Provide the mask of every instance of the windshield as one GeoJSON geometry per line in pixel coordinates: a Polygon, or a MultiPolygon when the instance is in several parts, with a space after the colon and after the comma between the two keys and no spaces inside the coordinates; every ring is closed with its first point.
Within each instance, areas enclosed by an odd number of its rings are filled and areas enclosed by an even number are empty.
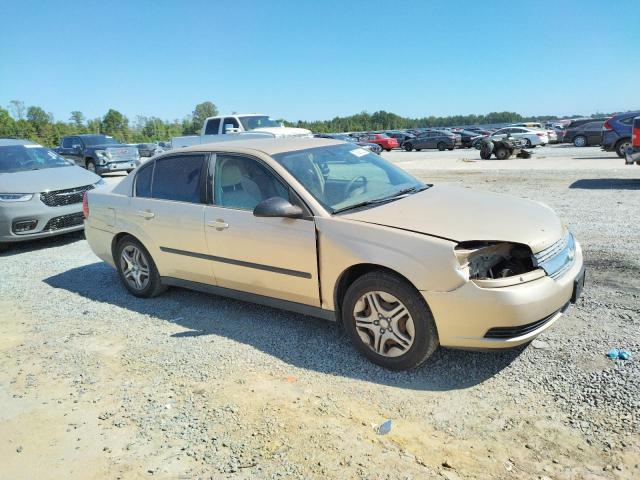
{"type": "Polygon", "coordinates": [[[365,202],[379,200],[394,196],[407,189],[424,189],[426,185],[379,156],[354,145],[340,144],[336,145],[275,154],[273,158],[292,174],[309,192],[320,203],[331,213],[365,202]]]}
{"type": "Polygon", "coordinates": [[[16,145],[12,146],[0,146],[0,173],[11,173],[42,169],[73,166],[72,164],[54,152],[38,145],[16,145]]]}
{"type": "Polygon", "coordinates": [[[85,144],[89,146],[102,145],[108,145],[115,144],[113,145],[121,144],[116,139],[110,136],[100,135],[89,135],[87,136],[83,136],[82,138],[85,144]]]}
{"type": "Polygon", "coordinates": [[[245,130],[250,130],[259,128],[274,127],[279,127],[283,126],[278,121],[274,120],[267,116],[257,115],[255,116],[246,116],[238,117],[243,126],[245,130]]]}

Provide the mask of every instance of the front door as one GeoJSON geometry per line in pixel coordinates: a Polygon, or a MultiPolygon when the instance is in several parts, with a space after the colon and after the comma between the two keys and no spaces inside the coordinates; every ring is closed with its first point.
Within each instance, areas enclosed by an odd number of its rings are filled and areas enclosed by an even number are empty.
{"type": "Polygon", "coordinates": [[[74,163],[79,166],[85,167],[84,159],[82,152],[82,143],[80,137],[67,137],[63,139],[60,153],[64,158],[74,163]]]}
{"type": "Polygon", "coordinates": [[[253,216],[253,210],[260,201],[277,196],[290,199],[290,190],[262,161],[248,156],[223,154],[215,157],[212,204],[205,207],[205,234],[218,286],[314,306],[320,306],[315,225],[313,219],[264,218],[253,216]]]}

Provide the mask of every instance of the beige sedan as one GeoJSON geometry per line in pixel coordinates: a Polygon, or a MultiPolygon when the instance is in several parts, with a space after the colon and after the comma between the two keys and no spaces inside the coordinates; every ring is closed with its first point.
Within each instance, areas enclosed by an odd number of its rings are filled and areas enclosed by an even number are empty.
{"type": "Polygon", "coordinates": [[[423,183],[387,161],[355,145],[327,139],[300,138],[235,141],[196,146],[156,156],[111,189],[89,191],[85,200],[85,233],[90,246],[99,257],[116,268],[125,287],[136,297],[153,297],[169,286],[185,287],[312,315],[341,322],[357,349],[374,362],[393,370],[419,366],[438,346],[483,349],[510,347],[526,343],[552,325],[580,294],[585,279],[581,247],[553,211],[542,204],[501,195],[423,183]]]}

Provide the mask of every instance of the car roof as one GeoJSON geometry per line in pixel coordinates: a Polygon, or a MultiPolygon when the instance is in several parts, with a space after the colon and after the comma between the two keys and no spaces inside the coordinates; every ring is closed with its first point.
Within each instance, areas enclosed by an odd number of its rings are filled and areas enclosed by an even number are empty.
{"type": "Polygon", "coordinates": [[[338,140],[325,138],[309,137],[293,137],[291,138],[271,138],[223,141],[171,150],[171,153],[180,152],[211,152],[220,151],[245,152],[258,151],[270,155],[285,152],[342,144],[347,143],[338,140]]]}
{"type": "Polygon", "coordinates": [[[29,140],[17,139],[4,138],[0,138],[0,146],[12,146],[33,145],[40,145],[37,143],[29,140]]]}

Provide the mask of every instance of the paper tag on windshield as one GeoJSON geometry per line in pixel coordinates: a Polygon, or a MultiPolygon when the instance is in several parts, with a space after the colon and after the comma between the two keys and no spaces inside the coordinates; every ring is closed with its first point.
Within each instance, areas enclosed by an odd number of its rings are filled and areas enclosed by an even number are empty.
{"type": "Polygon", "coordinates": [[[26,144],[22,146],[25,148],[44,148],[41,145],[37,144],[26,144]]]}
{"type": "Polygon", "coordinates": [[[357,157],[361,157],[368,154],[368,151],[364,149],[360,148],[358,148],[351,151],[350,152],[350,153],[357,157]]]}

